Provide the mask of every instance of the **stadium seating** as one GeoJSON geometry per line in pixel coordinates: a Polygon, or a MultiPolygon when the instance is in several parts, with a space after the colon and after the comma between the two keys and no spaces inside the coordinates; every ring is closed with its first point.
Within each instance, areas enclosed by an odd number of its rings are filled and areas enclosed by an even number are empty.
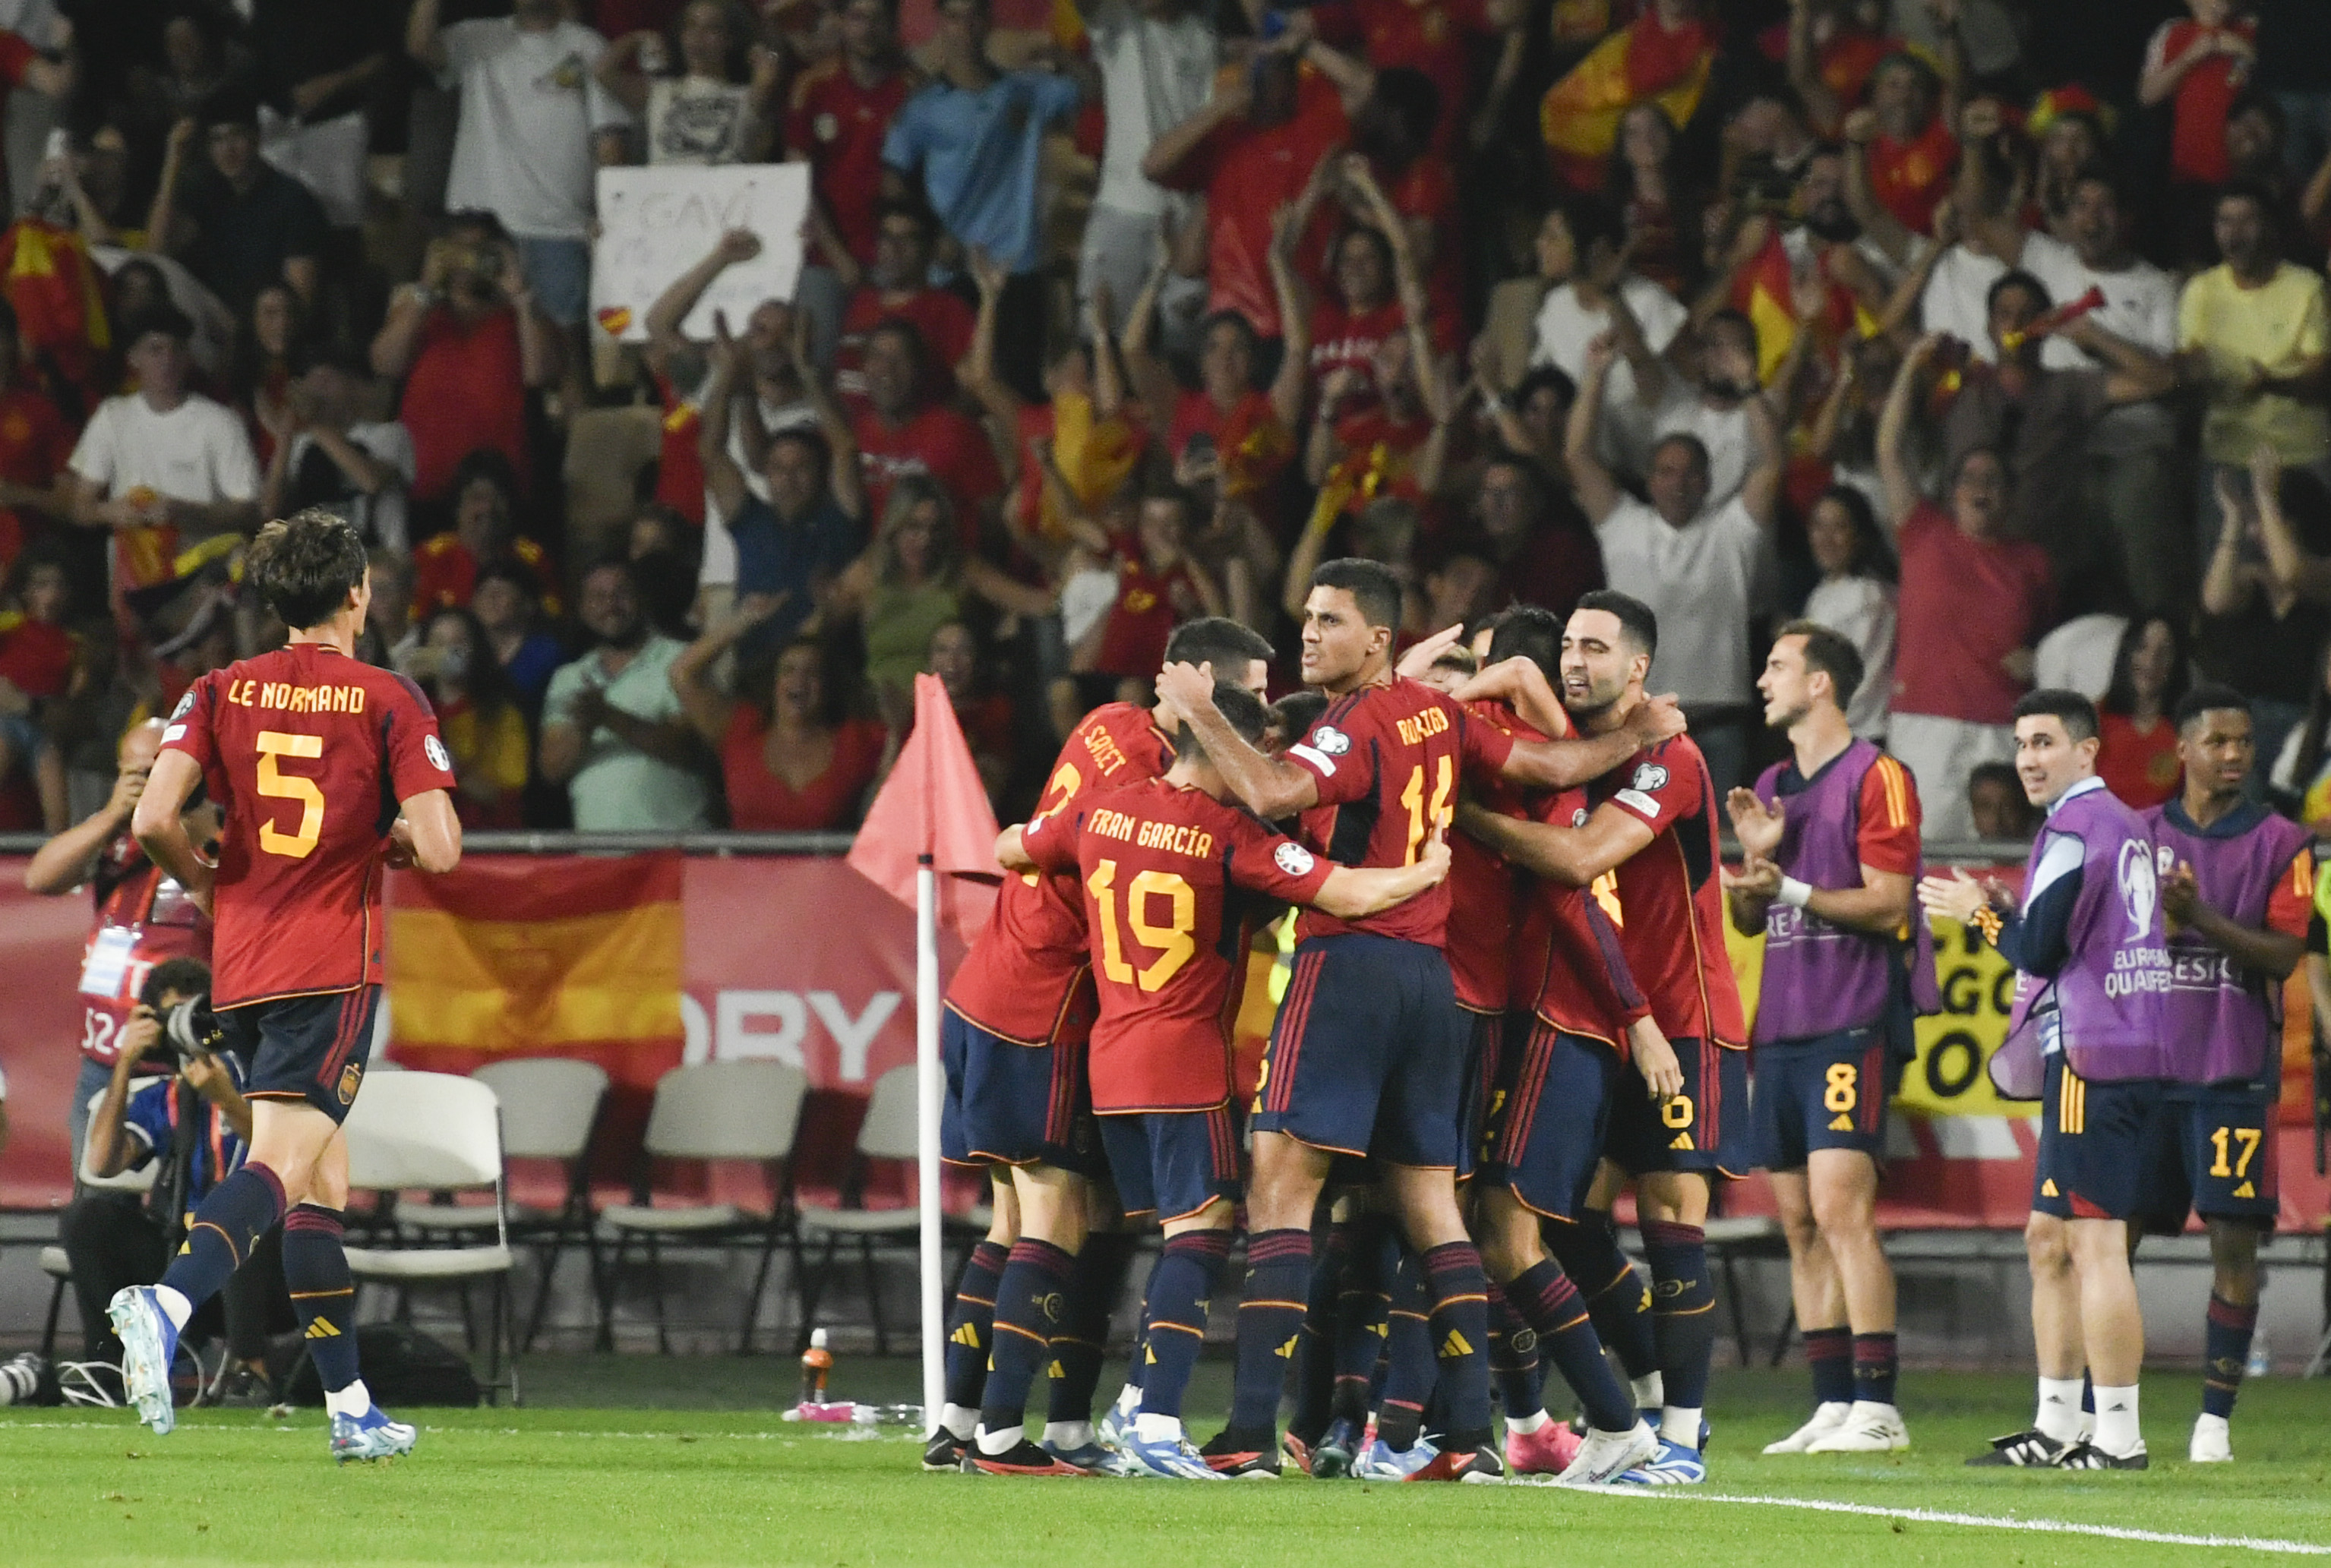
{"type": "Polygon", "coordinates": [[[845,1237],[855,1238],[860,1254],[865,1297],[879,1354],[888,1355],[890,1341],[882,1307],[876,1258],[877,1241],[902,1243],[910,1250],[918,1245],[919,1214],[914,1207],[868,1210],[861,1205],[867,1162],[873,1160],[912,1160],[917,1155],[917,1088],[915,1066],[906,1064],[882,1074],[873,1085],[855,1144],[852,1168],[844,1179],[842,1207],[804,1206],[800,1212],[800,1227],[805,1242],[825,1241],[823,1256],[809,1270],[795,1274],[800,1303],[799,1349],[805,1349],[823,1289],[832,1271],[837,1250],[845,1237]]]}

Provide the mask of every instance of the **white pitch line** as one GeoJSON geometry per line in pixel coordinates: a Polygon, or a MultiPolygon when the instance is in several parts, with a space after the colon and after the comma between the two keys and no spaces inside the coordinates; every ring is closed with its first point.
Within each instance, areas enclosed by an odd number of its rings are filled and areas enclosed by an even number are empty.
{"type": "Polygon", "coordinates": [[[2038,1518],[2002,1517],[1922,1508],[1899,1508],[1824,1500],[1699,1492],[1679,1488],[1610,1486],[1575,1488],[1606,1495],[1666,1498],[1679,1501],[1774,1506],[1819,1512],[1884,1517],[1917,1522],[2049,1534],[2076,1535],[2151,1544],[2242,1549],[2279,1554],[2331,1556],[2331,1544],[2271,1538],[2174,1533],[2038,1518]]]}

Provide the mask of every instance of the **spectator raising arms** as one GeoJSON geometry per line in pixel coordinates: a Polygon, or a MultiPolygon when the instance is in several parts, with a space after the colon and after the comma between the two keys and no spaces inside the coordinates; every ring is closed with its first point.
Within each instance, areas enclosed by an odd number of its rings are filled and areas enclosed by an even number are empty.
{"type": "Polygon", "coordinates": [[[692,0],[681,6],[669,43],[661,32],[642,29],[613,42],[594,67],[594,78],[614,99],[644,122],[644,162],[650,165],[718,165],[766,162],[775,138],[780,57],[771,51],[756,47],[748,53],[733,9],[723,0],[692,0]],[[676,52],[678,73],[669,73],[676,52]]]}
{"type": "Polygon", "coordinates": [[[881,148],[890,124],[914,89],[915,78],[898,50],[892,0],[847,0],[839,9],[839,52],[797,74],[792,84],[784,139],[787,153],[810,161],[816,217],[835,242],[823,245],[828,265],[840,271],[844,255],[861,267],[875,263],[877,208],[883,181],[881,148]]]}
{"type": "Polygon", "coordinates": [[[790,641],[770,660],[740,662],[734,698],[718,689],[709,678],[712,665],[781,608],[782,594],[748,594],[673,661],[670,679],[695,733],[718,755],[731,829],[759,832],[828,831],[854,823],[869,789],[892,755],[884,726],[866,719],[842,717],[829,691],[824,648],[813,639],[790,641]]]}

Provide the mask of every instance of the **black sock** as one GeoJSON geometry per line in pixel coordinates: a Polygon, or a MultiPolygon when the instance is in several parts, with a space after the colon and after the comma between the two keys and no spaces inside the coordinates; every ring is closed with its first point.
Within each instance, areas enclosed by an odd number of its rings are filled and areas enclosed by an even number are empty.
{"type": "Polygon", "coordinates": [[[1555,1261],[1546,1258],[1509,1283],[1507,1290],[1515,1309],[1534,1329],[1541,1355],[1551,1362],[1578,1397],[1591,1425],[1602,1431],[1627,1431],[1640,1419],[1631,1393],[1611,1368],[1580,1294],[1555,1261]]]}
{"type": "Polygon", "coordinates": [[[1387,1216],[1366,1214],[1352,1223],[1352,1249],[1343,1284],[1338,1289],[1332,1418],[1346,1420],[1364,1430],[1374,1398],[1378,1364],[1384,1352],[1389,1328],[1389,1311],[1401,1254],[1396,1228],[1387,1216]]]}
{"type": "Polygon", "coordinates": [[[283,1219],[286,1199],[280,1177],[266,1166],[249,1160],[212,1190],[197,1209],[184,1243],[159,1283],[181,1293],[192,1307],[199,1307],[224,1287],[228,1278],[249,1258],[255,1241],[283,1219]]]}
{"type": "Polygon", "coordinates": [[[1891,1331],[1851,1335],[1853,1397],[1860,1401],[1890,1405],[1895,1403],[1898,1366],[1897,1335],[1891,1331]]]}
{"type": "Polygon", "coordinates": [[[305,1202],[292,1208],[283,1221],[281,1264],[285,1285],[301,1328],[303,1338],[326,1393],[338,1393],[357,1380],[359,1373],[353,1311],[355,1287],[344,1251],[341,1212],[305,1202]]]}
{"type": "Polygon", "coordinates": [[[1128,1232],[1096,1232],[1089,1235],[1078,1254],[1067,1292],[1062,1331],[1052,1337],[1048,1417],[1050,1422],[1089,1421],[1105,1356],[1108,1329],[1122,1297],[1137,1238],[1128,1232]]]}
{"type": "Polygon", "coordinates": [[[1148,1330],[1142,1413],[1180,1417],[1190,1377],[1204,1344],[1208,1305],[1225,1271],[1231,1238],[1226,1229],[1186,1232],[1167,1239],[1152,1279],[1147,1315],[1148,1330]]]}
{"type": "Polygon", "coordinates": [[[1645,1220],[1640,1224],[1647,1256],[1657,1288],[1652,1324],[1667,1405],[1698,1409],[1705,1406],[1716,1329],[1714,1292],[1706,1255],[1704,1229],[1699,1226],[1645,1220]]]}
{"type": "Polygon", "coordinates": [[[993,1345],[981,1411],[981,1428],[991,1432],[1023,1424],[1028,1391],[1036,1373],[1049,1360],[1051,1340],[1065,1310],[1064,1296],[1075,1265],[1073,1255],[1050,1242],[1025,1238],[1013,1244],[998,1285],[993,1324],[993,1345]]]}
{"type": "Polygon", "coordinates": [[[1807,1362],[1812,1375],[1814,1404],[1850,1402],[1855,1396],[1854,1361],[1854,1337],[1848,1326],[1836,1326],[1803,1329],[1803,1336],[1807,1362]]]}
{"type": "Polygon", "coordinates": [[[1297,1384],[1294,1411],[1289,1424],[1289,1431],[1308,1443],[1317,1443],[1334,1414],[1337,1303],[1351,1255],[1352,1226],[1346,1222],[1332,1222],[1327,1230],[1324,1244],[1315,1253],[1297,1363],[1297,1384]]]}
{"type": "Polygon", "coordinates": [[[2231,1415],[2244,1377],[2259,1311],[2259,1304],[2238,1305],[2212,1293],[2208,1303],[2205,1330],[2205,1377],[2203,1403],[2205,1413],[2224,1417],[2231,1415]]]}
{"type": "Polygon", "coordinates": [[[1431,1331],[1447,1413],[1446,1447],[1459,1452],[1487,1443],[1491,1437],[1491,1410],[1486,1351],[1488,1337],[1487,1279],[1477,1249],[1470,1240],[1443,1243],[1424,1252],[1422,1262],[1426,1286],[1432,1298],[1431,1331]]]}
{"type": "Polygon", "coordinates": [[[1310,1231],[1307,1229],[1289,1228],[1251,1234],[1248,1242],[1248,1270],[1238,1319],[1237,1360],[1231,1430],[1243,1438],[1275,1434],[1279,1407],[1299,1334],[1310,1269],[1310,1231]]]}
{"type": "Polygon", "coordinates": [[[1393,1289],[1384,1348],[1385,1372],[1381,1392],[1375,1402],[1377,1435],[1391,1449],[1402,1452],[1413,1447],[1422,1430],[1425,1405],[1432,1397],[1438,1376],[1430,1318],[1431,1301],[1421,1265],[1413,1256],[1402,1259],[1393,1289]]]}
{"type": "Polygon", "coordinates": [[[985,1239],[976,1244],[964,1265],[947,1323],[947,1341],[945,1360],[946,1402],[967,1409],[976,1409],[983,1400],[996,1290],[1010,1252],[1007,1246],[985,1239]]]}
{"type": "Polygon", "coordinates": [[[1582,1210],[1574,1221],[1550,1221],[1541,1228],[1546,1247],[1583,1295],[1600,1339],[1616,1354],[1630,1379],[1644,1378],[1660,1370],[1652,1321],[1651,1293],[1620,1247],[1616,1228],[1608,1211],[1582,1210]]]}
{"type": "Polygon", "coordinates": [[[1508,1421],[1524,1420],[1543,1412],[1542,1375],[1537,1332],[1518,1314],[1502,1288],[1493,1279],[1489,1284],[1489,1353],[1490,1372],[1504,1413],[1508,1421]]]}

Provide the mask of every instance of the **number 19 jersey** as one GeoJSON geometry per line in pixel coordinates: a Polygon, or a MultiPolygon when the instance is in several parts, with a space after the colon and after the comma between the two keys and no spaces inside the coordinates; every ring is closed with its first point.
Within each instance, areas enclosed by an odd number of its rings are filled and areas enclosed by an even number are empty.
{"type": "Polygon", "coordinates": [[[214,898],[214,1003],[221,1009],[285,997],[348,991],[381,981],[382,846],[404,799],[454,786],[454,775],[427,699],[410,680],[315,643],[295,643],[201,677],[183,698],[165,731],[164,747],[193,757],[224,818],[214,898]]]}

